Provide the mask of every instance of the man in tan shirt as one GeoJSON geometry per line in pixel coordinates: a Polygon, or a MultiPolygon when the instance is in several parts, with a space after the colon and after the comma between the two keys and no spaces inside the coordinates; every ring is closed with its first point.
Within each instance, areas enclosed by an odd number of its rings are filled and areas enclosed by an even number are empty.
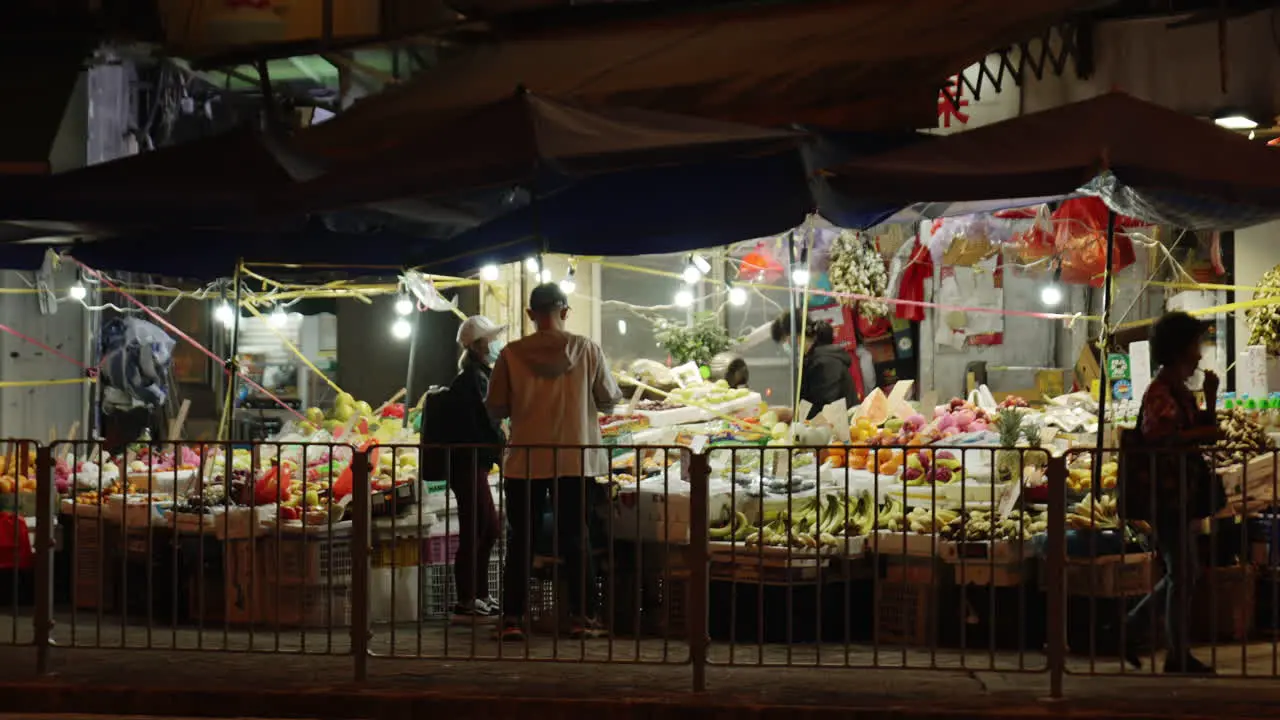
{"type": "Polygon", "coordinates": [[[537,535],[548,509],[553,513],[556,536],[551,545],[564,563],[562,577],[568,578],[573,637],[599,637],[605,633],[597,618],[596,574],[587,524],[589,484],[609,472],[608,450],[582,448],[603,444],[596,412],[609,412],[623,397],[610,372],[602,349],[590,339],[567,332],[568,298],[556,284],[542,284],[532,291],[527,312],[537,331],[504,347],[493,369],[486,404],[492,417],[510,420],[510,436],[504,464],[505,511],[511,526],[504,577],[502,640],[523,640],[530,567],[537,535]]]}

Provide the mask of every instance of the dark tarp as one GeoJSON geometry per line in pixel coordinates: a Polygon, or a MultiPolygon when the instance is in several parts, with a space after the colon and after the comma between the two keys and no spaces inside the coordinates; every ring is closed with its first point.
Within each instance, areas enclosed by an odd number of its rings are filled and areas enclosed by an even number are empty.
{"type": "MultiPolygon", "coordinates": [[[[928,127],[936,122],[938,90],[944,79],[984,57],[994,48],[1025,39],[1073,12],[1097,4],[1087,0],[812,0],[676,13],[666,17],[548,29],[543,33],[523,34],[493,46],[478,48],[354,106],[346,113],[352,123],[366,123],[372,131],[391,122],[460,115],[504,97],[520,85],[543,95],[591,107],[633,107],[767,126],[801,123],[860,131],[928,127]]],[[[326,123],[311,130],[317,143],[325,144],[331,130],[326,123]]]]}
{"type": "Polygon", "coordinates": [[[888,205],[908,205],[921,202],[968,201],[1062,195],[1081,189],[1101,195],[1116,212],[1151,222],[1166,222],[1190,229],[1242,227],[1280,214],[1280,153],[1210,123],[1119,93],[1113,93],[925,142],[880,155],[859,159],[831,170],[830,184],[841,193],[888,205]]]}
{"type": "Polygon", "coordinates": [[[425,117],[410,127],[399,121],[369,135],[359,157],[338,163],[318,179],[293,185],[265,201],[268,208],[290,212],[322,211],[409,197],[436,196],[479,188],[528,184],[538,187],[559,187],[574,178],[646,167],[699,162],[714,158],[771,154],[791,150],[804,138],[800,133],[628,108],[585,109],[520,90],[439,126],[425,117]]]}

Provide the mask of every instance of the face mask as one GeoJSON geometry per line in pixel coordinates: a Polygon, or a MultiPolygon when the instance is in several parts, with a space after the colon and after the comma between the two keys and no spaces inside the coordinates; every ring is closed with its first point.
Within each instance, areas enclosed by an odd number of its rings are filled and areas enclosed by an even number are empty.
{"type": "Polygon", "coordinates": [[[784,354],[790,356],[793,348],[792,343],[788,342],[783,342],[785,343],[781,343],[781,349],[784,354]]]}
{"type": "Polygon", "coordinates": [[[505,344],[500,340],[495,339],[489,343],[488,354],[486,358],[490,365],[494,364],[498,358],[501,351],[505,344]]]}

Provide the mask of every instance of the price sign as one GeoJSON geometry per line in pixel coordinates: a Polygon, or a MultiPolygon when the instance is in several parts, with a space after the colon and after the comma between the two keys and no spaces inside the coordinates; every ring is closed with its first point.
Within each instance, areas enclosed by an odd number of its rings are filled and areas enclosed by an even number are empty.
{"type": "Polygon", "coordinates": [[[1107,375],[1109,379],[1130,379],[1130,359],[1128,355],[1117,353],[1110,353],[1107,360],[1108,364],[1108,371],[1107,375]]]}
{"type": "Polygon", "coordinates": [[[1021,477],[1007,484],[1007,485],[1002,491],[998,499],[997,508],[997,515],[1001,520],[1006,519],[1019,499],[1021,490],[1021,477]]]}

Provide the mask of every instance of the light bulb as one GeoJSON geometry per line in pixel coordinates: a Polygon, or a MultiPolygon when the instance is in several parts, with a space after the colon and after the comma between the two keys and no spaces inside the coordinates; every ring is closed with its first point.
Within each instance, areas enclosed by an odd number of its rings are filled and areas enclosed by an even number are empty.
{"type": "Polygon", "coordinates": [[[708,275],[711,271],[711,265],[702,255],[696,254],[691,255],[691,264],[703,275],[708,275]]]}
{"type": "Polygon", "coordinates": [[[617,322],[617,326],[619,334],[624,335],[627,333],[628,326],[625,319],[619,319],[617,322]]]}
{"type": "Polygon", "coordinates": [[[1063,294],[1061,288],[1055,283],[1051,283],[1044,286],[1041,290],[1040,297],[1042,304],[1049,306],[1056,306],[1060,304],[1063,298],[1063,294]]]}
{"type": "Polygon", "coordinates": [[[576,289],[576,282],[571,277],[567,277],[559,282],[559,287],[566,295],[570,295],[574,293],[576,289]]]}
{"type": "Polygon", "coordinates": [[[282,307],[276,306],[275,308],[268,317],[269,324],[273,327],[280,328],[285,326],[288,318],[286,313],[282,307]]]}
{"type": "Polygon", "coordinates": [[[700,281],[703,276],[702,272],[694,265],[690,263],[682,272],[682,278],[685,283],[691,285],[700,281]]]}
{"type": "Polygon", "coordinates": [[[400,296],[396,301],[394,308],[397,315],[406,316],[412,313],[414,309],[414,305],[411,299],[406,296],[400,296]]]}
{"type": "Polygon", "coordinates": [[[235,317],[235,313],[228,302],[224,300],[215,308],[214,315],[215,320],[225,326],[229,326],[233,325],[235,317]]]}
{"type": "Polygon", "coordinates": [[[792,270],[792,281],[797,286],[807,286],[810,281],[810,273],[808,269],[804,267],[800,267],[792,270]]]}
{"type": "Polygon", "coordinates": [[[545,268],[541,270],[539,277],[540,282],[544,284],[546,283],[550,283],[552,279],[552,274],[550,270],[545,268]]]}
{"type": "Polygon", "coordinates": [[[743,306],[747,301],[747,291],[743,288],[739,286],[731,286],[728,292],[728,300],[731,305],[736,306],[743,306]]]}
{"type": "Polygon", "coordinates": [[[499,269],[497,265],[489,264],[483,266],[480,270],[480,277],[482,281],[489,282],[496,282],[499,278],[499,269]]]}
{"type": "Polygon", "coordinates": [[[525,266],[530,273],[537,274],[540,268],[540,265],[536,257],[528,257],[525,262],[525,266]]]}
{"type": "Polygon", "coordinates": [[[77,281],[68,290],[68,295],[70,299],[77,301],[81,301],[85,299],[87,295],[87,289],[81,282],[77,281]]]}
{"type": "Polygon", "coordinates": [[[391,327],[391,332],[394,338],[402,340],[409,338],[412,333],[412,327],[408,320],[401,318],[395,321],[391,327]]]}
{"type": "Polygon", "coordinates": [[[694,299],[693,292],[687,288],[682,288],[676,292],[674,299],[675,305],[679,307],[689,307],[693,305],[694,299]]]}

